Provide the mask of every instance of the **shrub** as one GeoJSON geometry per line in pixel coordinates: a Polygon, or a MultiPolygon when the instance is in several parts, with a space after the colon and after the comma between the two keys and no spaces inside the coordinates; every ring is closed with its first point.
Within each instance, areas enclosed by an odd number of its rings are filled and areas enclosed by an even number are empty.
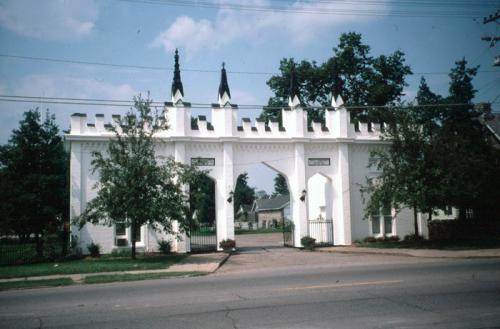
{"type": "Polygon", "coordinates": [[[220,248],[222,248],[224,250],[230,250],[236,247],[236,243],[235,240],[229,239],[225,239],[227,240],[222,240],[219,244],[220,248]]]}
{"type": "Polygon", "coordinates": [[[118,248],[112,250],[111,255],[114,257],[130,257],[131,255],[131,249],[129,248],[118,248]]]}
{"type": "Polygon", "coordinates": [[[400,237],[396,235],[392,235],[394,236],[388,237],[389,242],[390,241],[392,241],[396,242],[400,241],[400,237]]]}
{"type": "Polygon", "coordinates": [[[413,242],[422,241],[423,239],[422,237],[414,234],[410,234],[405,236],[404,235],[403,241],[406,242],[413,242]]]}
{"type": "Polygon", "coordinates": [[[383,237],[379,237],[374,240],[377,242],[383,242],[387,241],[387,238],[382,236],[383,237]]]}
{"type": "Polygon", "coordinates": [[[306,236],[301,238],[301,244],[303,245],[304,249],[308,250],[312,250],[316,247],[315,246],[316,239],[309,236],[306,236]]]}
{"type": "Polygon", "coordinates": [[[92,258],[93,257],[99,257],[100,255],[100,250],[101,246],[100,245],[93,242],[87,246],[87,248],[92,258]]]}
{"type": "Polygon", "coordinates": [[[371,236],[364,238],[363,242],[367,243],[371,243],[376,242],[376,238],[371,236]]]}
{"type": "Polygon", "coordinates": [[[171,251],[171,241],[165,240],[162,240],[158,241],[158,248],[159,252],[163,253],[164,254],[169,254],[171,251]]]}

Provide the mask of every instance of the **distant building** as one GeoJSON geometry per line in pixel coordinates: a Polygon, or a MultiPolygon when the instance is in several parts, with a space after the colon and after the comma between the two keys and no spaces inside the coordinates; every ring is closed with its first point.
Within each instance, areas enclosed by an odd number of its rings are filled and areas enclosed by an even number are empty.
{"type": "Polygon", "coordinates": [[[270,228],[277,227],[281,226],[284,220],[291,220],[290,209],[290,200],[289,196],[279,195],[279,196],[268,198],[270,199],[259,199],[255,200],[253,205],[252,210],[255,214],[256,221],[259,228],[270,228]]]}

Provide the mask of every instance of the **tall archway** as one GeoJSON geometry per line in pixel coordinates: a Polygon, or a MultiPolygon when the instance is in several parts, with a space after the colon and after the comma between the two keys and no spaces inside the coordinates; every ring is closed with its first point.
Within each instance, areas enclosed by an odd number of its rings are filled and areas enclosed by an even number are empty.
{"type": "Polygon", "coordinates": [[[239,174],[236,178],[234,194],[234,216],[235,238],[238,248],[243,249],[281,247],[285,244],[293,245],[292,231],[288,236],[284,235],[284,228],[291,229],[292,225],[288,178],[265,162],[257,162],[250,164],[246,164],[244,168],[240,168],[239,174]]]}
{"type": "Polygon", "coordinates": [[[332,198],[333,191],[332,180],[322,173],[316,173],[307,180],[307,188],[308,228],[309,236],[316,239],[316,243],[321,244],[332,245],[334,240],[333,229],[333,219],[332,198]]]}
{"type": "Polygon", "coordinates": [[[190,209],[189,213],[190,217],[189,238],[191,252],[217,250],[216,209],[216,181],[207,175],[202,175],[195,184],[189,186],[189,205],[190,209]]]}

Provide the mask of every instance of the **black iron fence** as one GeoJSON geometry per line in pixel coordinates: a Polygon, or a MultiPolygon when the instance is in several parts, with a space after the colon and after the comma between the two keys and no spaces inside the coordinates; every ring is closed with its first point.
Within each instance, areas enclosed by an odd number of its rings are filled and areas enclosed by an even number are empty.
{"type": "Polygon", "coordinates": [[[333,224],[333,220],[311,220],[308,222],[309,226],[309,236],[315,239],[317,245],[334,245],[333,224]]]}
{"type": "Polygon", "coordinates": [[[34,240],[35,239],[30,238],[24,241],[20,240],[16,237],[0,237],[0,265],[27,264],[60,259],[66,256],[68,248],[67,242],[62,235],[64,232],[44,237],[41,246],[42,255],[38,255],[37,250],[37,245],[34,240]]]}
{"type": "Polygon", "coordinates": [[[217,238],[216,227],[215,223],[200,223],[193,227],[190,231],[190,244],[191,252],[212,251],[217,251],[217,238]]]}

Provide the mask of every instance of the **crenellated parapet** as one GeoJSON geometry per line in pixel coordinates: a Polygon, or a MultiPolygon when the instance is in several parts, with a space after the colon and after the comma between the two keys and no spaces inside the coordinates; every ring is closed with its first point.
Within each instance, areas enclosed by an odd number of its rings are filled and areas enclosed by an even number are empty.
{"type": "MultiPolygon", "coordinates": [[[[192,123],[190,103],[178,103],[166,102],[164,108],[164,115],[170,128],[158,132],[157,137],[173,138],[178,137],[208,137],[217,138],[232,137],[236,138],[269,139],[303,138],[312,139],[332,139],[379,140],[382,132],[381,123],[369,122],[352,122],[349,112],[344,106],[328,108],[325,112],[325,123],[312,121],[308,126],[307,111],[301,107],[282,109],[282,121],[272,120],[266,123],[264,120],[245,118],[238,119],[238,107],[232,104],[221,107],[214,103],[211,112],[212,121],[205,115],[199,115],[192,123]]],[[[94,120],[89,120],[86,114],[76,113],[71,116],[71,129],[69,135],[92,136],[108,137],[113,135],[112,127],[116,127],[120,131],[119,122],[121,116],[113,115],[107,123],[103,114],[97,114],[94,120]]]]}
{"type": "MultiPolygon", "coordinates": [[[[341,96],[332,96],[331,105],[325,111],[325,123],[312,121],[309,126],[307,112],[302,103],[299,93],[299,85],[293,68],[291,72],[288,105],[281,110],[281,121],[273,120],[267,122],[258,119],[254,122],[248,118],[239,119],[238,106],[232,103],[227,74],[224,63],[222,65],[220,83],[217,96],[218,102],[211,105],[210,120],[204,114],[192,120],[191,103],[184,101],[184,90],[181,79],[178,53],[176,50],[175,54],[174,75],[171,88],[171,101],[164,103],[163,114],[168,124],[168,129],[156,133],[158,138],[205,138],[268,139],[283,139],[290,138],[305,139],[380,140],[382,125],[374,122],[353,122],[341,96]]],[[[108,137],[114,134],[111,128],[115,127],[120,132],[119,122],[120,117],[113,115],[109,123],[105,123],[105,118],[103,114],[97,114],[93,122],[88,121],[86,114],[76,113],[71,116],[71,128],[69,136],[77,135],[84,136],[97,136],[108,137]]]]}

